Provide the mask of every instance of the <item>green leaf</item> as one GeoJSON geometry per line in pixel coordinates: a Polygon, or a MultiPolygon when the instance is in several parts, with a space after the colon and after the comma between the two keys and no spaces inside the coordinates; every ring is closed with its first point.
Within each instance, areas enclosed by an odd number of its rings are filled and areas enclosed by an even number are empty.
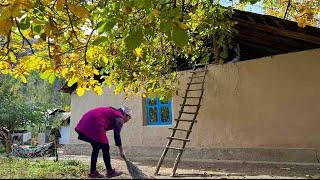
{"type": "Polygon", "coordinates": [[[107,41],[108,39],[108,38],[104,36],[101,36],[97,38],[91,43],[94,45],[98,45],[102,43],[107,41]]]}
{"type": "Polygon", "coordinates": [[[52,84],[54,83],[55,79],[56,78],[54,74],[51,74],[48,80],[49,80],[49,83],[52,84]]]}
{"type": "Polygon", "coordinates": [[[177,27],[174,27],[172,33],[172,39],[177,46],[182,48],[183,47],[187,44],[189,39],[188,34],[184,31],[177,27]]]}
{"type": "Polygon", "coordinates": [[[155,37],[156,35],[151,27],[147,27],[145,30],[145,34],[152,37],[155,37]]]}
{"type": "Polygon", "coordinates": [[[181,16],[182,18],[181,9],[177,8],[172,8],[174,9],[170,10],[168,16],[174,19],[176,19],[176,20],[181,18],[181,16]]]}
{"type": "Polygon", "coordinates": [[[135,31],[131,31],[129,35],[126,37],[124,41],[125,41],[125,45],[127,49],[132,50],[140,46],[143,40],[144,35],[142,31],[142,29],[139,29],[135,31]]]}
{"type": "Polygon", "coordinates": [[[68,87],[74,86],[72,85],[79,81],[79,79],[77,78],[73,78],[69,80],[67,84],[68,87]]]}
{"type": "Polygon", "coordinates": [[[170,0],[160,0],[160,3],[161,5],[170,3],[172,1],[170,0]]]}
{"type": "Polygon", "coordinates": [[[29,28],[30,26],[30,19],[28,18],[24,18],[20,23],[19,25],[21,26],[19,26],[21,30],[25,30],[29,28]]]}
{"type": "Polygon", "coordinates": [[[122,81],[121,84],[120,82],[116,88],[115,88],[114,92],[115,94],[119,94],[123,89],[124,84],[122,81]]]}
{"type": "Polygon", "coordinates": [[[150,10],[148,9],[152,8],[152,0],[145,0],[145,2],[144,6],[146,10],[150,10]]]}
{"type": "Polygon", "coordinates": [[[161,22],[160,25],[160,30],[164,32],[168,32],[168,31],[172,30],[172,24],[168,22],[161,22]]]}
{"type": "Polygon", "coordinates": [[[134,3],[134,7],[139,8],[139,9],[143,7],[145,3],[145,0],[135,0],[134,3]]]}
{"type": "Polygon", "coordinates": [[[36,33],[40,34],[42,30],[42,27],[39,25],[35,25],[34,27],[33,25],[33,29],[36,33]]]}
{"type": "Polygon", "coordinates": [[[45,71],[45,72],[40,74],[40,78],[42,79],[46,79],[53,73],[50,71],[45,71]]]}
{"type": "Polygon", "coordinates": [[[203,63],[208,63],[209,62],[210,54],[208,54],[200,60],[200,63],[205,64],[203,63]]]}
{"type": "Polygon", "coordinates": [[[20,76],[22,82],[25,83],[27,83],[27,80],[25,76],[23,75],[20,76]]]}
{"type": "Polygon", "coordinates": [[[97,29],[100,34],[106,32],[106,31],[110,31],[114,26],[116,24],[115,21],[109,21],[107,22],[99,22],[100,25],[98,25],[98,29],[97,29]]]}
{"type": "Polygon", "coordinates": [[[98,24],[98,28],[97,29],[100,34],[104,32],[105,30],[106,22],[99,22],[98,24]]]}

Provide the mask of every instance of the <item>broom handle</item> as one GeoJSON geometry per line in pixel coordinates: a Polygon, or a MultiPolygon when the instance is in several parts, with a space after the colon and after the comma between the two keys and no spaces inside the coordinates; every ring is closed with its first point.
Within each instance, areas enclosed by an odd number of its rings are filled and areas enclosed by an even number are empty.
{"type": "Polygon", "coordinates": [[[126,157],[122,158],[125,160],[123,161],[129,161],[126,157]]]}

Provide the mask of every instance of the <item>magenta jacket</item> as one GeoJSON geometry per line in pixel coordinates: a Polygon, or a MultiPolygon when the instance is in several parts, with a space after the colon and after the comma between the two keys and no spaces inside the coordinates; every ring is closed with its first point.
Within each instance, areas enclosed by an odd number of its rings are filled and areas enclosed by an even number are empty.
{"type": "Polygon", "coordinates": [[[117,118],[125,119],[123,115],[119,110],[112,107],[99,107],[89,111],[83,115],[75,129],[79,134],[83,135],[88,139],[95,142],[105,144],[110,144],[106,135],[106,131],[112,130],[117,127],[116,117],[117,118]]]}

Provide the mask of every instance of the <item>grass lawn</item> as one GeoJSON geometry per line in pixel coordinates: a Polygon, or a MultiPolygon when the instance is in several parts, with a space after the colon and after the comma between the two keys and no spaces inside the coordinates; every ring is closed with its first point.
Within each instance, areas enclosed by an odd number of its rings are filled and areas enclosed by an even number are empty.
{"type": "Polygon", "coordinates": [[[88,165],[83,163],[79,161],[71,160],[64,160],[56,162],[51,160],[37,159],[38,160],[30,159],[4,158],[0,158],[0,178],[8,179],[9,178],[30,178],[35,179],[43,178],[47,179],[58,178],[86,178],[88,171],[88,165]]]}

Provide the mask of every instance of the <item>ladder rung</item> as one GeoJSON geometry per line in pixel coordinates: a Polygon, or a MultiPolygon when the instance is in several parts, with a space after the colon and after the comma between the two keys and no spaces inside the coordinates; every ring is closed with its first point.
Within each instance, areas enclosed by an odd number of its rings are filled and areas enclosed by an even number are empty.
{"type": "Polygon", "coordinates": [[[191,83],[188,83],[188,85],[197,84],[203,84],[205,82],[195,82],[191,83]]]}
{"type": "Polygon", "coordinates": [[[204,76],[196,76],[192,77],[189,77],[189,79],[202,78],[206,77],[204,76]]]}
{"type": "Polygon", "coordinates": [[[168,128],[172,130],[182,131],[189,132],[193,132],[190,130],[183,129],[175,128],[168,128]]]}
{"type": "Polygon", "coordinates": [[[195,97],[189,96],[191,97],[183,97],[186,98],[202,98],[200,97],[195,97]]]}
{"type": "Polygon", "coordinates": [[[183,151],[185,150],[182,148],[174,147],[170,146],[168,147],[168,146],[165,148],[169,149],[171,149],[183,151]]]}
{"type": "Polygon", "coordinates": [[[179,104],[182,106],[200,106],[202,105],[190,104],[179,104]]]}
{"type": "Polygon", "coordinates": [[[195,122],[196,124],[197,120],[193,120],[179,119],[175,119],[175,121],[180,121],[191,122],[195,122]]]}
{"type": "Polygon", "coordinates": [[[202,90],[203,91],[205,89],[189,89],[186,91],[198,91],[202,90]]]}
{"type": "Polygon", "coordinates": [[[206,69],[202,70],[194,70],[193,73],[197,73],[206,72],[208,70],[206,69]]]}
{"type": "Polygon", "coordinates": [[[180,113],[189,114],[198,114],[198,112],[191,112],[179,111],[180,113]]]}
{"type": "Polygon", "coordinates": [[[183,141],[190,141],[190,139],[177,138],[173,137],[166,137],[169,139],[183,141]]]}
{"type": "Polygon", "coordinates": [[[209,65],[209,63],[205,63],[203,64],[196,64],[193,66],[197,67],[202,66],[209,65]]]}

